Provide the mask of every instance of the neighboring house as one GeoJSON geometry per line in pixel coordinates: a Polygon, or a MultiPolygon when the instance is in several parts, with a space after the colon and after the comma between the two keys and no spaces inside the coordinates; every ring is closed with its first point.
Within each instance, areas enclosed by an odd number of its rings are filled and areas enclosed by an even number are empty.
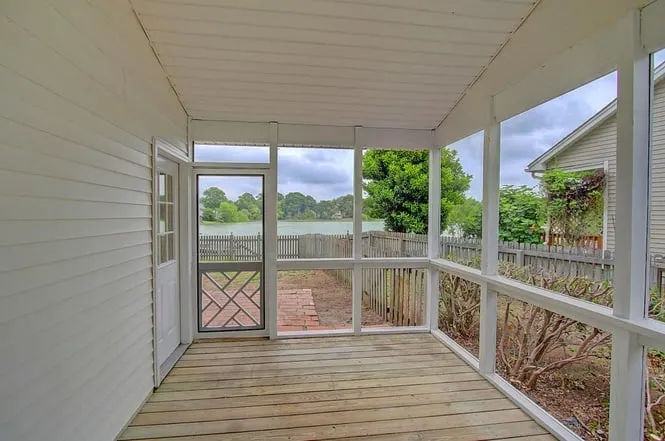
{"type": "MultiPolygon", "coordinates": [[[[616,160],[617,132],[616,115],[617,103],[616,99],[528,165],[526,171],[538,176],[539,173],[549,169],[558,168],[573,171],[604,169],[607,182],[605,194],[605,204],[603,228],[603,248],[614,251],[615,237],[616,192],[616,160]]],[[[660,64],[654,75],[654,88],[652,134],[651,233],[651,254],[665,254],[665,64],[660,64]]]]}

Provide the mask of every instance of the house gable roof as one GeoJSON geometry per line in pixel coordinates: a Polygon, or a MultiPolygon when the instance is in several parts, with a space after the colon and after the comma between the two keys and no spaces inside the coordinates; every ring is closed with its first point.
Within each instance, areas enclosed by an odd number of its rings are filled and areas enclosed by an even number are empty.
{"type": "MultiPolygon", "coordinates": [[[[617,108],[617,99],[614,100],[574,130],[552,147],[546,151],[529,164],[525,170],[527,172],[537,172],[546,170],[546,163],[553,159],[567,149],[575,144],[584,137],[616,114],[617,108]]],[[[665,79],[665,62],[656,69],[654,76],[654,85],[665,79]]]]}

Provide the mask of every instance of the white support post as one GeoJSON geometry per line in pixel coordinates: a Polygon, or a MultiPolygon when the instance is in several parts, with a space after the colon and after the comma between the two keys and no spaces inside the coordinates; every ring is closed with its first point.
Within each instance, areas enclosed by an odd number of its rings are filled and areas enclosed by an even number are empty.
{"type": "MultiPolygon", "coordinates": [[[[428,259],[438,259],[440,255],[440,230],[441,226],[440,222],[441,214],[441,148],[437,146],[433,143],[429,151],[429,182],[428,201],[429,205],[428,212],[428,259]]],[[[438,270],[430,266],[428,273],[426,295],[426,307],[427,315],[425,324],[429,329],[434,330],[438,329],[439,297],[440,297],[439,288],[440,279],[438,270]]]]}
{"type": "MultiPolygon", "coordinates": [[[[483,171],[482,243],[482,250],[481,273],[485,275],[496,275],[498,263],[499,196],[500,170],[500,125],[495,118],[493,98],[490,98],[488,124],[484,132],[483,171]]],[[[497,292],[488,289],[488,284],[482,283],[481,288],[479,352],[479,368],[482,375],[493,374],[495,370],[496,346],[497,305],[497,292]]]]}
{"type": "MultiPolygon", "coordinates": [[[[651,60],[641,43],[641,16],[639,10],[633,10],[619,22],[617,30],[619,34],[618,61],[617,159],[616,184],[616,238],[614,315],[626,319],[643,319],[646,312],[648,265],[649,216],[650,150],[650,118],[652,86],[652,75],[651,60]]],[[[623,330],[613,332],[611,369],[610,416],[610,441],[642,439],[644,420],[644,349],[637,334],[623,330]]]]}
{"type": "MultiPolygon", "coordinates": [[[[362,178],[362,146],[360,142],[360,135],[361,127],[354,127],[354,167],[353,190],[354,207],[353,222],[353,258],[357,261],[362,258],[362,187],[363,183],[362,178]]],[[[362,303],[362,266],[356,263],[353,268],[352,287],[352,321],[354,333],[360,336],[362,325],[361,309],[362,303]]]]}
{"type": "Polygon", "coordinates": [[[179,199],[180,207],[179,212],[180,278],[181,343],[190,344],[193,340],[197,327],[197,315],[191,312],[197,310],[197,289],[192,287],[197,284],[193,277],[192,266],[196,264],[198,248],[196,242],[191,239],[197,236],[195,228],[192,224],[192,218],[191,213],[195,212],[194,207],[195,203],[192,199],[193,189],[193,169],[191,163],[179,163],[179,199]]]}
{"type": "Polygon", "coordinates": [[[272,122],[270,125],[270,168],[267,174],[264,192],[264,244],[264,264],[265,268],[264,281],[265,299],[266,303],[265,308],[266,318],[270,339],[277,339],[277,239],[277,181],[278,165],[278,123],[272,122]]]}

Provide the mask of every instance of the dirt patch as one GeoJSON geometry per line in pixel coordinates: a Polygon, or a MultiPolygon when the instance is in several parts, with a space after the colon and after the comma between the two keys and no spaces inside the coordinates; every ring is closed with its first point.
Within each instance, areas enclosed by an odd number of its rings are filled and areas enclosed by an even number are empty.
{"type": "MultiPolygon", "coordinates": [[[[585,440],[604,441],[608,439],[610,378],[610,359],[600,355],[567,366],[559,370],[544,374],[539,380],[537,387],[533,390],[527,390],[519,384],[513,384],[521,390],[533,400],[585,440]]],[[[499,368],[500,374],[506,379],[507,375],[499,368]]],[[[557,357],[550,357],[553,362],[557,357]]]]}
{"type": "MultiPolygon", "coordinates": [[[[297,271],[279,271],[278,276],[278,290],[297,289],[311,289],[316,311],[318,315],[320,326],[332,329],[352,328],[352,289],[341,281],[342,277],[336,277],[334,271],[312,270],[299,270],[297,271]]],[[[362,316],[362,326],[385,326],[386,322],[371,310],[363,305],[362,316]]]]}

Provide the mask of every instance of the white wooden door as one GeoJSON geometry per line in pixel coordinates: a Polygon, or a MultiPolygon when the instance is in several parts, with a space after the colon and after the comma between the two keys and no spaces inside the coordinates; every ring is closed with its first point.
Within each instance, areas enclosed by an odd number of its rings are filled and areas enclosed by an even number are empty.
{"type": "Polygon", "coordinates": [[[180,307],[178,233],[178,164],[159,157],[158,162],[158,214],[157,251],[156,310],[157,350],[157,359],[159,366],[167,359],[180,344],[180,307]]]}

